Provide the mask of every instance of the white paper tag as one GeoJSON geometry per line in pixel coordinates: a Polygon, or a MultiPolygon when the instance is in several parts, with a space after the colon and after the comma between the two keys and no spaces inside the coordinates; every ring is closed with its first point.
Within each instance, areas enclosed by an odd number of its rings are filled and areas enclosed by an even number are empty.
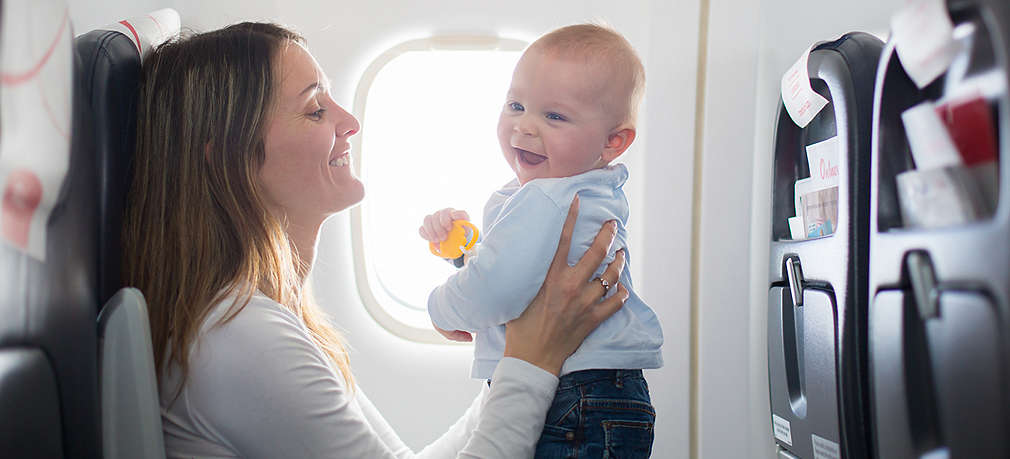
{"type": "Polygon", "coordinates": [[[792,447],[791,426],[789,421],[774,414],[772,414],[773,420],[773,429],[774,437],[792,447]]]}
{"type": "Polygon", "coordinates": [[[72,36],[67,6],[60,0],[26,2],[3,2],[0,47],[0,111],[0,200],[0,239],[32,257],[44,261],[46,248],[46,228],[49,216],[55,204],[69,165],[71,128],[72,36]]]}
{"type": "Polygon", "coordinates": [[[840,169],[838,163],[839,159],[838,140],[837,136],[814,144],[808,145],[806,148],[807,159],[811,178],[814,183],[815,188],[838,186],[840,169]]]}
{"type": "Polygon", "coordinates": [[[800,57],[781,78],[781,97],[787,111],[791,118],[802,129],[827,105],[828,101],[812,89],[809,78],[808,69],[808,58],[813,45],[804,51],[800,57]]]}
{"type": "Polygon", "coordinates": [[[941,448],[939,449],[935,449],[931,451],[922,454],[919,459],[950,459],[950,450],[947,448],[941,448]]]}
{"type": "Polygon", "coordinates": [[[794,182],[794,208],[796,216],[802,216],[803,210],[800,199],[801,195],[810,191],[812,179],[808,177],[808,178],[801,179],[794,182]]]}
{"type": "Polygon", "coordinates": [[[805,239],[805,233],[804,229],[805,227],[801,216],[795,216],[787,219],[790,232],[790,236],[792,240],[801,240],[805,239]]]}
{"type": "Polygon", "coordinates": [[[924,171],[911,170],[895,175],[896,186],[902,218],[906,227],[915,227],[932,228],[961,224],[974,220],[986,212],[985,198],[982,197],[975,180],[964,168],[938,168],[924,171]]]}
{"type": "Polygon", "coordinates": [[[947,11],[945,0],[906,0],[904,7],[893,16],[891,22],[891,31],[896,50],[904,70],[919,88],[926,86],[946,71],[958,50],[957,44],[953,38],[953,25],[947,11]]]}
{"type": "Polygon", "coordinates": [[[937,113],[934,104],[926,101],[904,111],[901,116],[908,140],[911,154],[918,170],[925,170],[942,167],[960,165],[964,163],[946,127],[937,113]]]}
{"type": "Polygon", "coordinates": [[[811,434],[811,437],[813,445],[814,459],[840,459],[840,449],[838,444],[827,439],[820,437],[815,434],[811,434]]]}

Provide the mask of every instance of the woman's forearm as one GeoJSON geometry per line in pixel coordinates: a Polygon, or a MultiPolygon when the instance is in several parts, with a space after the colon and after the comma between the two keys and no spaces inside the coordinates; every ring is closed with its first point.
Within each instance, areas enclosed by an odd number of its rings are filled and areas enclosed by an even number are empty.
{"type": "Polygon", "coordinates": [[[459,454],[459,458],[508,459],[533,457],[535,446],[541,434],[547,411],[554,397],[558,382],[557,377],[531,363],[518,359],[506,357],[500,361],[492,378],[491,389],[480,415],[478,423],[465,447],[459,454]]]}

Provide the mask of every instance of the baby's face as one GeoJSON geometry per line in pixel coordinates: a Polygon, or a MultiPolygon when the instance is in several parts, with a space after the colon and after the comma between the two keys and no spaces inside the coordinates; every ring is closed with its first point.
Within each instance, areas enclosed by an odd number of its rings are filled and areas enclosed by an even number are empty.
{"type": "Polygon", "coordinates": [[[536,178],[568,177],[605,165],[601,155],[610,134],[617,126],[617,118],[611,109],[616,85],[609,84],[609,71],[598,71],[582,59],[561,59],[551,54],[531,49],[518,61],[498,125],[498,135],[503,154],[521,184],[536,178]]]}

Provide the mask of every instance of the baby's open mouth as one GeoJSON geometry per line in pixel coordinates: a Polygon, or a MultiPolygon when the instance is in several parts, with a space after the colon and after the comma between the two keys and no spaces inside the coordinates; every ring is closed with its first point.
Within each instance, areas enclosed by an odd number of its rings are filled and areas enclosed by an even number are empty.
{"type": "Polygon", "coordinates": [[[534,165],[540,164],[548,158],[542,155],[536,154],[529,151],[514,147],[521,161],[527,164],[534,165]]]}

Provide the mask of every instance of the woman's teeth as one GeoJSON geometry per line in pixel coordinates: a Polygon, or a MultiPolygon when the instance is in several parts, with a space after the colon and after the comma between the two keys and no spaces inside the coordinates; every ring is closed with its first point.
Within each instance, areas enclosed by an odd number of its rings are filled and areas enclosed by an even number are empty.
{"type": "Polygon", "coordinates": [[[336,158],[329,161],[329,166],[336,167],[342,167],[346,166],[350,164],[350,159],[349,155],[343,155],[337,158],[336,158]]]}

